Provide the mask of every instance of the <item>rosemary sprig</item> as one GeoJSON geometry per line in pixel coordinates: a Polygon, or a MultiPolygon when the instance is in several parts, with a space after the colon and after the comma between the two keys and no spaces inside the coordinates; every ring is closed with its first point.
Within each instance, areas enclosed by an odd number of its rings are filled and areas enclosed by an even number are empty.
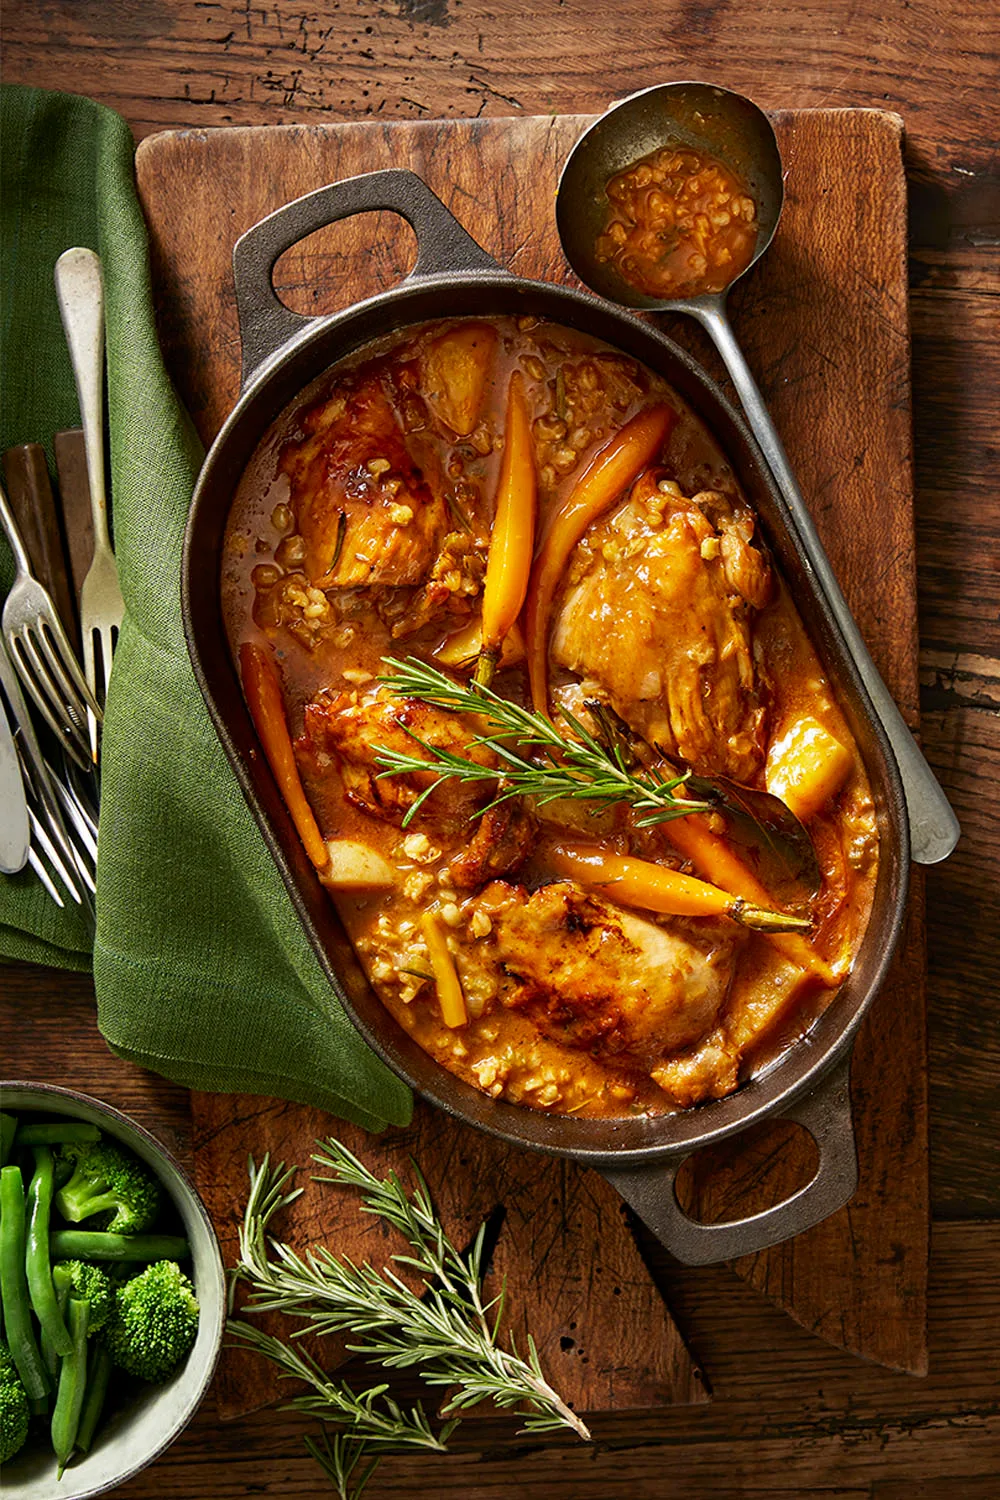
{"type": "Polygon", "coordinates": [[[406,732],[428,755],[418,756],[376,745],[375,763],[382,768],[379,777],[428,772],[429,768],[439,774],[408,810],[402,826],[407,826],[430,795],[446,781],[501,783],[496,797],[487,805],[490,809],[515,796],[530,796],[542,806],[557,799],[588,800],[606,807],[624,802],[645,815],[636,826],[646,827],[693,813],[712,811],[713,804],[672,794],[688,780],[689,772],[665,777],[633,764],[619,741],[605,746],[566,707],[559,711],[573,735],[565,735],[545,716],[522,707],[482,684],[463,685],[413,656],[404,661],[382,658],[391,673],[378,679],[397,693],[448,711],[474,713],[484,722],[485,732],[471,739],[469,749],[487,748],[501,765],[488,766],[429,743],[407,728],[406,732]]]}
{"type": "Polygon", "coordinates": [[[322,1450],[311,1437],[305,1437],[305,1445],[309,1453],[317,1462],[334,1485],[342,1500],[360,1500],[378,1465],[378,1457],[369,1458],[367,1447],[363,1440],[352,1438],[342,1433],[336,1435],[332,1442],[324,1430],[322,1450]]]}
{"type": "Polygon", "coordinates": [[[282,1377],[302,1381],[310,1387],[309,1391],[286,1402],[284,1408],[320,1416],[323,1420],[346,1424],[354,1440],[369,1446],[388,1447],[411,1447],[445,1452],[448,1436],[457,1424],[455,1420],[445,1424],[438,1435],[431,1429],[428,1416],[419,1402],[406,1412],[387,1393],[388,1385],[383,1382],[358,1394],[344,1382],[331,1379],[308,1354],[287,1344],[250,1323],[230,1319],[226,1328],[238,1345],[260,1353],[278,1367],[282,1377]]]}
{"type": "Polygon", "coordinates": [[[392,1261],[417,1273],[424,1284],[415,1292],[390,1266],[377,1270],[317,1246],[301,1255],[268,1233],[271,1219],[300,1194],[286,1188],[295,1171],[250,1161],[250,1188],[233,1280],[248,1285],[247,1314],[278,1310],[302,1322],[292,1335],[346,1333],[354,1339],[346,1347],[389,1369],[417,1367],[426,1383],[452,1391],[440,1414],[449,1419],[436,1435],[420,1402],[405,1412],[390,1396],[384,1383],[360,1394],[326,1375],[309,1355],[244,1321],[230,1320],[229,1328],[237,1341],[269,1358],[285,1376],[302,1380],[310,1389],[288,1403],[292,1409],[311,1412],[345,1430],[323,1457],[311,1448],[345,1500],[356,1500],[372,1475],[366,1453],[393,1445],[442,1451],[463,1410],[489,1399],[500,1409],[527,1408],[523,1430],[541,1434],[567,1427],[589,1441],[588,1429],[547,1382],[529,1335],[527,1359],[499,1342],[504,1297],[482,1298],[484,1225],[466,1255],[453,1246],[436,1215],[427,1186],[415,1167],[416,1186],[409,1194],[394,1173],[380,1182],[340,1143],[329,1137],[313,1160],[325,1173],[314,1180],[354,1187],[362,1194],[362,1208],[396,1226],[408,1242],[410,1253],[396,1253],[392,1261]]]}

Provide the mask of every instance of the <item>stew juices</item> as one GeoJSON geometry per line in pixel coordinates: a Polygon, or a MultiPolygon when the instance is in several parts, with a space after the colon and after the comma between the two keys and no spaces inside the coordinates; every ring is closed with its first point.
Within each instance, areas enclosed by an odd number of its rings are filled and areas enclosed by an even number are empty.
{"type": "Polygon", "coordinates": [[[753,256],[758,227],[755,202],[742,182],[723,162],[701,151],[674,141],[615,175],[606,186],[609,208],[606,224],[596,243],[597,260],[612,263],[626,282],[645,294],[659,299],[684,298],[722,291],[747,268],[753,256]]]}
{"type": "Polygon", "coordinates": [[[392,1016],[441,1064],[484,1092],[530,1108],[592,1116],[663,1113],[727,1094],[802,1033],[843,982],[865,933],[879,854],[870,786],[857,747],[731,468],[709,432],[664,380],[617,351],[574,331],[528,318],[434,323],[367,349],[325,375],[273,425],[243,476],[228,521],[221,588],[229,640],[262,745],[306,849],[338,908],[370,981],[392,1016]]]}

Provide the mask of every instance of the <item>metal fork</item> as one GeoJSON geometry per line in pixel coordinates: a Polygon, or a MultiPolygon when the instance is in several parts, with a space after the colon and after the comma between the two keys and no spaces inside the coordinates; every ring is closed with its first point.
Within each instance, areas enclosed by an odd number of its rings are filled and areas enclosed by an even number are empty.
{"type": "MultiPolygon", "coordinates": [[[[118,571],[108,532],[103,439],[104,295],[101,263],[94,251],[78,246],[61,254],[55,268],[56,292],[75,377],[84,434],[94,531],[94,557],[81,589],[80,606],[85,673],[93,695],[102,705],[106,700],[114,650],[124,614],[118,571]],[[95,658],[100,655],[100,676],[95,658]]],[[[87,717],[92,757],[97,762],[97,716],[92,713],[87,717]]]]}
{"type": "Polygon", "coordinates": [[[0,485],[0,518],[14,554],[17,574],[3,608],[2,627],[10,657],[30,695],[61,744],[83,768],[89,764],[87,724],[89,714],[97,722],[101,715],[100,707],[85,680],[49,594],[31,572],[29,558],[4,490],[0,485]]]}
{"type": "MultiPolygon", "coordinates": [[[[0,688],[10,710],[26,795],[31,835],[28,861],[51,898],[60,906],[65,905],[57,883],[57,879],[71,899],[93,917],[93,904],[89,896],[95,886],[96,843],[92,846],[76,816],[71,818],[72,836],[60,812],[61,784],[51,771],[43,756],[16,673],[4,646],[0,642],[0,688]]],[[[92,826],[84,821],[88,834],[92,833],[92,826]]]]}

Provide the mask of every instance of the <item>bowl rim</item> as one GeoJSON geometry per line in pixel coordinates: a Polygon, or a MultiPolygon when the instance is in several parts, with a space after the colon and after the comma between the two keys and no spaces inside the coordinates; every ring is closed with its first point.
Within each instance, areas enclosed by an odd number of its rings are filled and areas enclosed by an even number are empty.
{"type": "MultiPolygon", "coordinates": [[[[107,1481],[90,1488],[65,1492],[66,1500],[91,1500],[128,1481],[155,1462],[188,1426],[204,1400],[215,1374],[221,1353],[226,1317],[226,1272],[217,1233],[199,1192],[188,1174],[164,1144],[145,1127],[117,1107],[84,1092],[59,1085],[18,1079],[0,1080],[0,1100],[9,1112],[34,1108],[34,1103],[12,1101],[11,1095],[19,1093],[36,1097],[42,1110],[52,1108],[54,1113],[70,1114],[70,1108],[60,1109],[60,1104],[72,1105],[81,1102],[123,1129],[125,1135],[135,1135],[156,1157],[166,1161],[184,1191],[187,1203],[201,1221],[208,1234],[210,1265],[200,1268],[200,1276],[211,1272],[219,1293],[220,1316],[212,1336],[212,1351],[200,1380],[183,1406],[179,1417],[153,1449],[140,1460],[107,1481]]],[[[160,1179],[165,1192],[175,1197],[174,1187],[160,1175],[160,1179]]],[[[17,1498],[8,1473],[6,1480],[12,1500],[17,1498]]],[[[64,1474],[72,1475],[72,1466],[64,1474]]]]}
{"type": "MultiPolygon", "coordinates": [[[[607,1167],[628,1168],[649,1165],[735,1135],[760,1119],[777,1116],[812,1090],[848,1050],[887,973],[904,927],[910,864],[908,827],[898,769],[888,740],[822,594],[812,582],[786,506],[746,422],[697,359],[650,321],[575,287],[517,276],[498,267],[411,276],[393,287],[306,323],[253,371],[210,448],[198,478],[186,527],[182,568],[182,615],[193,668],[216,731],[331,987],[366,1042],[404,1082],[439,1109],[516,1145],[607,1167]],[[331,954],[329,928],[316,902],[310,879],[331,911],[333,904],[317,882],[286,816],[261,800],[261,781],[219,701],[205,657],[202,633],[206,616],[222,616],[217,600],[206,601],[196,553],[199,527],[219,488],[227,492],[226,515],[246,463],[276,418],[327,370],[380,340],[433,321],[511,315],[524,311],[582,330],[647,363],[674,386],[715,437],[751,500],[809,634],[856,734],[855,718],[863,719],[873,750],[861,749],[880,806],[880,865],[876,901],[884,879],[885,933],[863,996],[845,1016],[834,1000],[803,1035],[772,1064],[725,1098],[645,1122],[631,1119],[587,1121],[537,1111],[482,1095],[431,1058],[429,1071],[410,1055],[416,1045],[380,1004],[384,1018],[373,1024],[359,1009],[331,954]],[[427,302],[450,293],[447,310],[423,310],[427,302]],[[238,456],[249,424],[257,431],[241,462],[238,456]],[[638,354],[629,341],[659,352],[659,359],[638,354]],[[474,311],[467,304],[479,295],[493,302],[474,311]],[[673,1140],[652,1139],[670,1121],[673,1140]],[[805,580],[788,579],[790,558],[805,580]],[[761,493],[772,515],[761,516],[761,493]],[[873,776],[872,752],[880,763],[873,776]],[[643,1124],[645,1140],[634,1139],[643,1124]]],[[[857,956],[874,940],[870,921],[857,956]]]]}

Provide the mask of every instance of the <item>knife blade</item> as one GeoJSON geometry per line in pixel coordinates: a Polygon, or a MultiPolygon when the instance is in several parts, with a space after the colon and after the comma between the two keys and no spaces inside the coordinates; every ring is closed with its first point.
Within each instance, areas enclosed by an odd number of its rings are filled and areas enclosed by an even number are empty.
{"type": "Polygon", "coordinates": [[[21,870],[27,862],[30,843],[30,830],[26,795],[15,745],[2,696],[0,699],[0,871],[6,874],[14,874],[21,870]]]}

